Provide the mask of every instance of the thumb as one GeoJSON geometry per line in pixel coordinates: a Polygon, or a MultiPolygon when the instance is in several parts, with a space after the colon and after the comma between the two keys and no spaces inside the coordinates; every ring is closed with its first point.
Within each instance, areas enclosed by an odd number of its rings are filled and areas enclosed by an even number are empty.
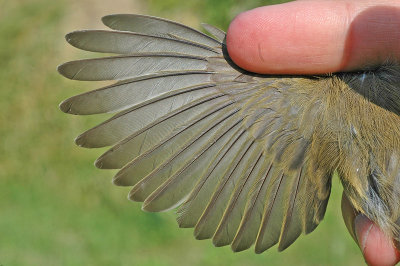
{"type": "Polygon", "coordinates": [[[368,265],[394,265],[400,261],[400,256],[399,252],[395,247],[392,239],[388,238],[379,228],[379,227],[363,215],[354,210],[351,204],[345,195],[343,193],[342,200],[342,210],[343,218],[348,229],[353,238],[359,246],[368,265]]]}

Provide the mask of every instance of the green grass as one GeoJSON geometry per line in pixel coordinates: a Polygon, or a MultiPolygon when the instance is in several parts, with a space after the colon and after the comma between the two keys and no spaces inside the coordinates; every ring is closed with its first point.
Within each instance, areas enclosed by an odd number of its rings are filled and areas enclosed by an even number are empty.
{"type": "MultiPolygon", "coordinates": [[[[66,60],[81,57],[82,54],[71,54],[72,49],[65,44],[64,37],[65,19],[72,10],[66,8],[69,1],[33,0],[1,1],[0,6],[0,137],[2,141],[0,154],[0,265],[231,265],[356,265],[362,262],[358,249],[349,236],[343,224],[340,212],[340,184],[335,180],[333,195],[324,221],[311,235],[302,237],[284,253],[277,253],[275,249],[256,256],[252,250],[236,254],[232,253],[229,248],[214,248],[210,241],[195,241],[191,229],[178,229],[172,213],[154,214],[141,212],[140,205],[126,200],[127,189],[113,186],[110,182],[113,172],[97,170],[93,165],[94,159],[102,152],[98,150],[86,150],[76,147],[72,140],[77,134],[102,120],[95,117],[75,117],[66,115],[58,110],[58,102],[85,89],[94,88],[93,84],[68,81],[56,73],[56,66],[66,60]]],[[[151,0],[148,5],[150,13],[167,16],[171,12],[186,12],[196,14],[204,21],[226,27],[230,18],[242,10],[260,5],[263,1],[247,1],[245,5],[237,1],[206,1],[151,0]]]]}
{"type": "Polygon", "coordinates": [[[229,23],[235,16],[241,12],[264,5],[268,5],[289,2],[289,0],[253,0],[249,1],[231,0],[224,0],[220,1],[210,0],[193,0],[189,1],[175,0],[148,0],[150,10],[158,14],[166,16],[174,14],[179,18],[179,15],[183,12],[190,12],[198,16],[204,22],[215,25],[224,29],[228,28],[229,23]]]}

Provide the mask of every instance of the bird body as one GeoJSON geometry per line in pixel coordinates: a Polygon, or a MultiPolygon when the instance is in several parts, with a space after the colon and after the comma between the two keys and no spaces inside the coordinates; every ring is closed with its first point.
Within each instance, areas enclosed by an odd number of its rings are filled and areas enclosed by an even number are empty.
{"type": "Polygon", "coordinates": [[[337,171],[342,182],[345,193],[354,207],[380,226],[385,233],[396,239],[398,235],[400,176],[400,66],[392,63],[354,73],[339,73],[317,76],[261,75],[247,72],[237,67],[230,59],[224,43],[225,33],[211,25],[203,25],[213,37],[178,23],[154,17],[139,15],[111,15],[103,18],[103,23],[114,30],[108,31],[89,30],[73,32],[67,35],[67,41],[78,48],[91,51],[118,54],[117,56],[68,62],[59,67],[59,72],[68,78],[79,80],[117,80],[115,84],[75,96],[61,103],[60,108],[67,113],[83,115],[102,113],[116,113],[113,117],[80,135],[76,140],[77,145],[89,148],[113,146],[95,162],[97,167],[105,169],[120,169],[112,181],[117,185],[132,186],[129,199],[143,202],[143,209],[149,211],[163,211],[177,208],[179,227],[194,227],[195,237],[199,239],[211,238],[216,246],[231,245],[234,251],[241,251],[255,245],[256,252],[261,253],[277,243],[279,251],[285,249],[301,234],[312,232],[323,218],[330,193],[332,175],[337,171]]]}

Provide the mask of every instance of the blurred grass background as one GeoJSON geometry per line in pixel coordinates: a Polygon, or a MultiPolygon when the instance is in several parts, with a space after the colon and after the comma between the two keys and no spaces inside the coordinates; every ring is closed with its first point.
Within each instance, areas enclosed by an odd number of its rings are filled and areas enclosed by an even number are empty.
{"type": "Polygon", "coordinates": [[[126,200],[127,189],[113,186],[110,182],[113,172],[101,171],[93,167],[93,162],[102,152],[98,150],[83,150],[73,145],[73,137],[102,120],[98,117],[75,117],[63,114],[58,108],[58,103],[68,97],[97,86],[91,83],[68,81],[56,73],[56,66],[65,61],[90,56],[67,45],[63,38],[66,33],[74,29],[100,27],[100,16],[112,13],[142,13],[167,17],[197,27],[199,22],[207,22],[225,29],[233,17],[240,12],[257,6],[275,3],[280,1],[198,0],[115,0],[111,1],[79,0],[65,1],[33,0],[2,1],[0,5],[0,137],[2,142],[0,151],[0,265],[214,265],[358,265],[362,263],[361,255],[345,229],[340,212],[341,186],[335,179],[333,192],[325,219],[312,235],[303,236],[283,253],[278,253],[275,248],[256,256],[252,250],[234,254],[229,247],[215,249],[210,241],[198,241],[193,238],[191,229],[177,229],[173,213],[153,214],[141,212],[139,204],[126,200]]]}

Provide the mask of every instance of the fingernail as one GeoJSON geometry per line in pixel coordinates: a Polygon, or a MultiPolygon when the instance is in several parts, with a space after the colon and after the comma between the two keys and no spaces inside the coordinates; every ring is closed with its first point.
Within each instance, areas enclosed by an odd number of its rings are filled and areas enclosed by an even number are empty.
{"type": "Polygon", "coordinates": [[[370,232],[374,225],[368,218],[361,214],[358,214],[354,220],[354,229],[356,237],[358,241],[358,244],[362,252],[364,253],[364,252],[369,235],[370,232]],[[366,232],[362,235],[361,232],[366,232]]]}

